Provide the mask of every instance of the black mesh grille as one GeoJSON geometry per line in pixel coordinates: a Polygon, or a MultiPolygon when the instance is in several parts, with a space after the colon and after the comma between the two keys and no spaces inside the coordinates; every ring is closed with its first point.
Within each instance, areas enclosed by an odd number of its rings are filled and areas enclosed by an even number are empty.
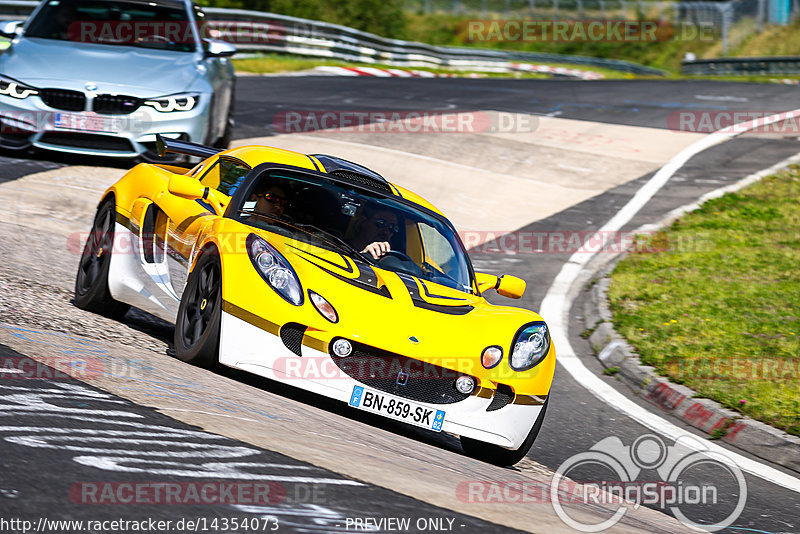
{"type": "Polygon", "coordinates": [[[83,148],[95,150],[105,150],[121,152],[134,152],[131,144],[127,139],[103,135],[89,134],[66,132],[51,132],[43,134],[40,142],[49,144],[75,148],[83,148]]]}
{"type": "Polygon", "coordinates": [[[462,373],[357,343],[353,343],[353,352],[350,356],[342,358],[331,355],[337,366],[349,376],[370,387],[395,395],[413,400],[435,404],[449,404],[462,401],[471,395],[461,393],[455,387],[455,381],[462,373]]]}
{"type": "Polygon", "coordinates": [[[44,103],[52,108],[69,111],[81,111],[85,110],[86,104],[86,97],[82,92],[59,89],[42,89],[39,94],[44,103]]]}
{"type": "Polygon", "coordinates": [[[514,393],[510,386],[503,384],[498,384],[497,389],[491,402],[486,411],[495,411],[500,409],[509,404],[514,399],[514,393]]]}
{"type": "Polygon", "coordinates": [[[299,356],[301,356],[301,349],[304,333],[307,327],[304,325],[296,323],[286,323],[280,330],[280,337],[286,347],[299,356]]]}
{"type": "Polygon", "coordinates": [[[97,113],[114,115],[129,114],[137,110],[141,104],[141,100],[132,96],[103,94],[95,97],[93,101],[93,110],[97,113]]]}
{"type": "Polygon", "coordinates": [[[392,193],[391,189],[386,183],[365,175],[345,170],[339,169],[330,172],[329,174],[341,177],[351,182],[356,184],[369,186],[376,189],[390,193],[392,193]]]}
{"type": "Polygon", "coordinates": [[[33,133],[33,132],[17,128],[16,126],[2,121],[0,121],[0,146],[4,146],[8,148],[13,148],[24,147],[30,143],[29,139],[33,133]]]}

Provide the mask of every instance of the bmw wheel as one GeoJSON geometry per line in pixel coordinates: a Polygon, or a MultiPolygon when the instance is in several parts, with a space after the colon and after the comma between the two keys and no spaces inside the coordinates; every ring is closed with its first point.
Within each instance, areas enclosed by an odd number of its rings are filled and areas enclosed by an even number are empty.
{"type": "Polygon", "coordinates": [[[508,449],[469,438],[465,437],[459,437],[464,450],[467,455],[501,467],[510,466],[515,464],[524,458],[532,446],[540,430],[544,420],[547,407],[549,401],[549,397],[545,401],[541,411],[538,417],[522,445],[517,449],[508,449]]]}
{"type": "Polygon", "coordinates": [[[221,294],[221,268],[217,250],[212,248],[204,251],[198,260],[195,267],[189,275],[179,308],[175,327],[174,344],[176,356],[181,360],[204,367],[209,367],[217,363],[220,332],[222,299],[221,294]]]}
{"type": "Polygon", "coordinates": [[[75,303],[80,308],[120,319],[131,307],[113,299],[108,288],[108,280],[115,233],[116,213],[114,197],[109,197],[101,204],[96,213],[92,227],[82,253],[76,278],[75,291],[75,303]]]}

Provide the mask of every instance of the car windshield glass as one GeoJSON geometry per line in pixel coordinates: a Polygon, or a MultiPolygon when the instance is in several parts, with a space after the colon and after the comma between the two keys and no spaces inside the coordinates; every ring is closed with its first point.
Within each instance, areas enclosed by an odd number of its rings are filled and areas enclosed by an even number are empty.
{"type": "Polygon", "coordinates": [[[321,177],[285,171],[272,170],[260,175],[241,198],[240,205],[232,206],[239,221],[346,255],[357,261],[373,263],[381,268],[406,274],[466,292],[472,292],[472,278],[467,256],[452,226],[442,217],[393,197],[387,197],[321,177]],[[364,251],[367,246],[376,242],[389,244],[391,252],[376,260],[364,251]]]}
{"type": "Polygon", "coordinates": [[[100,0],[50,0],[42,8],[28,27],[24,35],[30,37],[86,43],[129,46],[184,52],[191,52],[197,50],[195,34],[186,10],[181,4],[177,3],[100,0]]]}

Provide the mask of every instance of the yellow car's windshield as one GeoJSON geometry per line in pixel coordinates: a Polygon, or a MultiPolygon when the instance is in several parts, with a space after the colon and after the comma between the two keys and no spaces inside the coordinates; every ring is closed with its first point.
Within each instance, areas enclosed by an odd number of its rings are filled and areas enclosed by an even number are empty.
{"type": "Polygon", "coordinates": [[[356,260],[370,262],[382,268],[410,275],[466,292],[472,292],[472,271],[462,245],[451,225],[442,217],[430,211],[392,196],[377,194],[342,182],[313,175],[274,170],[260,176],[241,199],[240,206],[232,206],[242,222],[348,255],[356,260]],[[375,261],[365,250],[372,243],[388,243],[390,252],[375,261]]]}

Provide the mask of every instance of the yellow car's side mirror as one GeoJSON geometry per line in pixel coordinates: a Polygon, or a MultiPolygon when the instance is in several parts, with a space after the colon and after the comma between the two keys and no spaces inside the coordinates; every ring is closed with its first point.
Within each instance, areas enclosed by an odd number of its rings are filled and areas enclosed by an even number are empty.
{"type": "Polygon", "coordinates": [[[499,285],[496,287],[498,294],[510,298],[518,299],[522,297],[526,289],[526,283],[523,279],[509,275],[504,275],[499,278],[499,285]]]}
{"type": "Polygon", "coordinates": [[[196,178],[183,175],[172,175],[169,180],[168,189],[171,194],[188,199],[199,199],[208,197],[208,189],[199,182],[196,178]]]}
{"type": "Polygon", "coordinates": [[[506,297],[517,299],[522,297],[526,288],[526,282],[520,278],[509,275],[503,275],[499,277],[491,274],[477,272],[475,273],[479,291],[482,293],[490,289],[496,289],[499,294],[506,297]]]}
{"type": "Polygon", "coordinates": [[[476,271],[475,275],[478,288],[481,293],[494,288],[497,286],[499,279],[497,276],[485,273],[477,272],[476,271]]]}

